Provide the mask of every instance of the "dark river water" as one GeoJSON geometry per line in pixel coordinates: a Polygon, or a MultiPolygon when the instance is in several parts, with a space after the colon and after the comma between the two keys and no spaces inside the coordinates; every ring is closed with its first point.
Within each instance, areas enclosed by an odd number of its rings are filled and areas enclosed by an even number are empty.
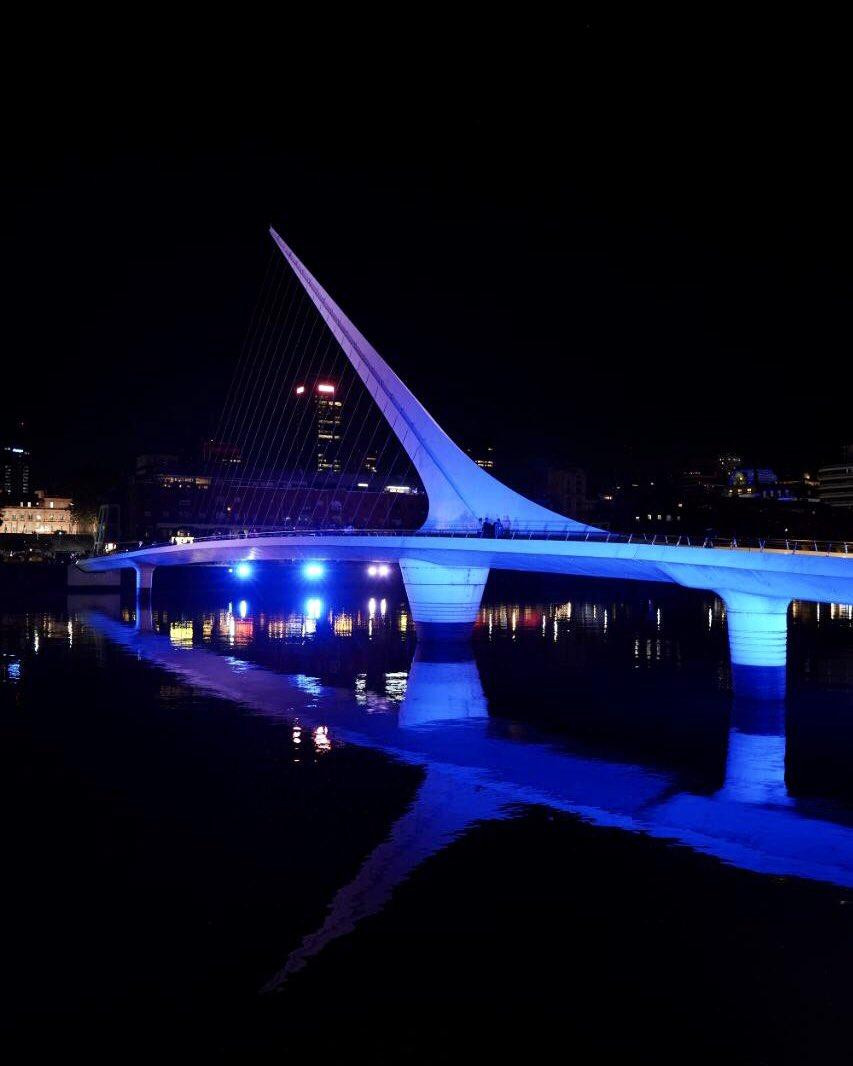
{"type": "Polygon", "coordinates": [[[150,614],[112,596],[0,606],[0,708],[3,805],[3,1037],[16,1062],[82,1054],[115,1062],[181,1056],[188,1061],[388,1061],[606,1061],[848,1062],[853,1054],[853,611],[846,605],[794,604],[790,623],[788,695],[783,704],[732,697],[724,612],[713,596],[669,588],[500,575],[489,586],[470,650],[419,648],[401,584],[340,568],[311,583],[293,569],[269,567],[242,583],[220,571],[158,574],[150,614]]]}

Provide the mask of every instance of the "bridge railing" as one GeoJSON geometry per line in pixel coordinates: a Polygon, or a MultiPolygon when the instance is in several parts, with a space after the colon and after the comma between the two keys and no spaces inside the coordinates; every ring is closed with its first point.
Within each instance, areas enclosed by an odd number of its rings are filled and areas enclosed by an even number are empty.
{"type": "MultiPolygon", "coordinates": [[[[436,538],[517,541],[552,541],[624,544],[734,550],[767,551],[845,555],[853,559],[853,541],[840,540],[822,541],[801,538],[709,537],[670,534],[620,533],[605,531],[587,531],[543,529],[537,530],[504,529],[499,537],[487,536],[480,530],[454,530],[346,529],[328,528],[268,530],[259,531],[237,530],[191,538],[193,543],[205,543],[222,541],[336,536],[341,537],[365,537],[436,538]]],[[[126,553],[144,548],[167,546],[176,542],[170,541],[145,543],[123,549],[126,553]]]]}

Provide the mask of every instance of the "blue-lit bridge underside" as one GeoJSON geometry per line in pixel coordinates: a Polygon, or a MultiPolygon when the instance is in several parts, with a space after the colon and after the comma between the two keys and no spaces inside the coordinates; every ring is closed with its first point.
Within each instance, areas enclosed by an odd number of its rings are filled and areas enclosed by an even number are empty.
{"type": "Polygon", "coordinates": [[[214,539],[188,544],[143,547],[137,551],[86,560],[79,565],[90,573],[133,566],[141,600],[149,598],[156,566],[196,564],[232,564],[241,560],[320,560],[399,563],[414,620],[422,637],[467,635],[473,625],[491,568],[670,583],[715,592],[725,601],[736,685],[777,697],[784,688],[788,607],[792,599],[853,603],[853,557],[844,554],[643,544],[603,539],[601,531],[536,504],[496,480],[461,451],[274,231],[273,238],[413,463],[424,486],[429,504],[428,516],[418,535],[290,534],[214,539]],[[470,537],[485,519],[500,518],[506,528],[523,536],[504,539],[470,537]]]}
{"type": "MultiPolygon", "coordinates": [[[[97,572],[132,566],[137,573],[137,589],[142,597],[151,590],[155,567],[182,565],[230,565],[237,561],[287,561],[314,560],[359,563],[382,562],[400,565],[413,618],[422,636],[466,636],[475,620],[490,569],[670,583],[716,592],[726,604],[732,664],[776,672],[785,671],[787,612],[791,599],[831,602],[853,602],[853,559],[845,555],[734,548],[730,549],[576,540],[560,541],[548,539],[498,540],[443,536],[330,534],[269,535],[156,546],[85,561],[85,569],[97,572]]],[[[756,679],[776,696],[783,673],[756,679]]]]}

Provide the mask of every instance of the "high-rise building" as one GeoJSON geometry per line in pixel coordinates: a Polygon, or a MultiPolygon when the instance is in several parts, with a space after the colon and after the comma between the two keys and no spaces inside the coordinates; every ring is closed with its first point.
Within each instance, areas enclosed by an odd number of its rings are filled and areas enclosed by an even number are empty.
{"type": "Polygon", "coordinates": [[[313,434],[316,444],[315,459],[317,472],[330,471],[336,473],[341,473],[340,443],[342,438],[342,401],[336,397],[336,386],[329,382],[319,382],[312,387],[301,385],[296,388],[296,395],[313,404],[313,434]]]}
{"type": "Polygon", "coordinates": [[[833,507],[846,508],[853,508],[853,445],[847,445],[843,450],[841,463],[824,466],[819,469],[819,486],[818,493],[820,501],[833,507]]]}
{"type": "Polygon", "coordinates": [[[239,448],[234,444],[209,438],[203,441],[201,451],[203,463],[225,465],[231,467],[238,467],[242,462],[242,456],[239,448]]]}
{"type": "Polygon", "coordinates": [[[15,426],[14,431],[6,436],[0,443],[0,494],[11,500],[18,502],[24,501],[30,493],[30,476],[31,454],[26,441],[23,422],[18,422],[15,426]]]}
{"type": "Polygon", "coordinates": [[[493,472],[495,467],[494,449],[490,446],[486,446],[478,449],[468,448],[467,453],[480,468],[493,472]]]}
{"type": "Polygon", "coordinates": [[[588,508],[586,471],[577,467],[568,468],[548,468],[546,478],[546,491],[551,504],[566,516],[575,517],[585,514],[588,508]]]}

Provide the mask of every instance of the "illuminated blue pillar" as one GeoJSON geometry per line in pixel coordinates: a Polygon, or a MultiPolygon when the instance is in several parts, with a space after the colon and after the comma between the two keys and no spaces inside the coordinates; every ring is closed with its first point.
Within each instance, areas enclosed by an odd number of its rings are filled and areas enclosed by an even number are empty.
{"type": "Polygon", "coordinates": [[[747,593],[726,591],[719,594],[725,603],[732,668],[733,685],[738,695],[760,699],[778,699],[784,697],[787,653],[787,615],[789,599],[747,593]]]}
{"type": "Polygon", "coordinates": [[[412,615],[420,638],[430,640],[457,640],[469,637],[478,612],[489,571],[488,567],[449,567],[414,559],[400,559],[400,567],[412,615]]]}
{"type": "Polygon", "coordinates": [[[154,566],[149,564],[134,562],[133,566],[136,576],[136,595],[137,607],[150,607],[151,601],[153,580],[154,566]]]}

